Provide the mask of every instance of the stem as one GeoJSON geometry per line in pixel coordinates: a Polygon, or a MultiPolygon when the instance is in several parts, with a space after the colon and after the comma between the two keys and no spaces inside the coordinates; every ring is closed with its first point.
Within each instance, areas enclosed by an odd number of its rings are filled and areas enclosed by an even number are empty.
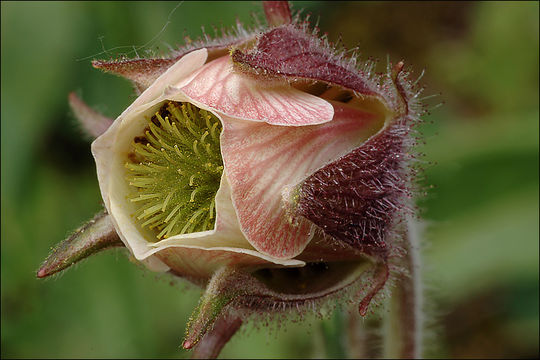
{"type": "Polygon", "coordinates": [[[401,265],[405,268],[406,272],[398,277],[389,302],[389,312],[386,323],[385,330],[385,357],[390,358],[420,358],[422,351],[421,347],[423,326],[422,309],[422,293],[420,267],[420,249],[418,228],[418,224],[412,217],[408,217],[405,244],[407,254],[403,257],[403,261],[401,265]]]}
{"type": "Polygon", "coordinates": [[[361,317],[355,306],[353,311],[350,312],[347,327],[347,340],[348,358],[353,359],[374,359],[382,357],[381,350],[382,344],[381,323],[382,321],[379,314],[374,314],[365,318],[361,317]]]}
{"type": "Polygon", "coordinates": [[[222,349],[232,336],[235,334],[242,324],[241,318],[224,315],[220,317],[215,323],[213,329],[206,334],[196,346],[192,355],[192,359],[202,359],[217,358],[222,349]]]}
{"type": "Polygon", "coordinates": [[[321,330],[324,340],[324,346],[326,358],[346,358],[345,337],[344,335],[345,331],[345,326],[344,315],[341,308],[337,307],[334,312],[331,319],[321,322],[320,326],[322,331],[321,330]]]}

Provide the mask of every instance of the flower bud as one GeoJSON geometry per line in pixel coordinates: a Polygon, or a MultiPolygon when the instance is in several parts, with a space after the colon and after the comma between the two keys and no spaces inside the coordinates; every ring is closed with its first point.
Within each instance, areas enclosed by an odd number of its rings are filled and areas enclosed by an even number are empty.
{"type": "MultiPolygon", "coordinates": [[[[372,299],[380,293],[395,269],[391,259],[401,256],[395,229],[409,211],[411,177],[409,149],[414,142],[410,129],[418,119],[420,108],[416,101],[417,90],[408,80],[402,61],[384,74],[373,73],[373,63],[359,63],[355,56],[347,57],[297,16],[293,18],[286,2],[264,2],[264,10],[270,27],[247,31],[239,25],[236,37],[228,33],[221,39],[195,42],[165,58],[92,62],[95,67],[131,79],[140,96],[111,124],[72,95],[71,102],[85,129],[97,137],[92,146],[101,193],[111,228],[134,257],[153,271],[168,271],[207,288],[188,326],[184,348],[192,348],[210,331],[207,339],[215,339],[212,326],[229,318],[236,329],[255,312],[267,314],[318,309],[331,299],[356,303],[364,316],[372,299]]],[[[89,239],[78,237],[88,248],[96,248],[89,239]]],[[[40,278],[52,272],[39,270],[40,278]]],[[[51,256],[57,262],[61,260],[54,252],[51,256]]]]}

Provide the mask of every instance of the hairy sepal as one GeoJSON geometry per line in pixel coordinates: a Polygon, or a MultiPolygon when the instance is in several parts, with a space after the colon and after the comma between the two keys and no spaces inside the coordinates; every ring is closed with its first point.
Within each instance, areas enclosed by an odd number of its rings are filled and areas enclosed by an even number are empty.
{"type": "Polygon", "coordinates": [[[303,182],[299,190],[298,212],[318,226],[328,235],[371,255],[378,254],[386,256],[389,234],[396,221],[406,212],[405,200],[410,196],[406,181],[407,177],[406,159],[409,155],[405,152],[408,128],[397,121],[348,154],[325,166],[314,173],[303,182]]]}
{"type": "Polygon", "coordinates": [[[41,266],[37,273],[37,278],[44,278],[59,272],[82,260],[103,250],[124,246],[117,234],[109,216],[105,211],[97,214],[94,218],[78,229],[70,236],[65,240],[56,246],[41,266]]]}
{"type": "Polygon", "coordinates": [[[425,110],[418,97],[424,89],[418,86],[418,80],[411,81],[402,61],[394,65],[388,64],[386,74],[374,73],[375,61],[361,61],[354,51],[351,56],[345,48],[337,48],[324,37],[320,37],[317,29],[311,30],[308,21],[301,22],[296,17],[293,23],[273,28],[259,35],[256,42],[247,47],[232,49],[231,56],[236,68],[240,71],[252,74],[261,79],[286,78],[293,87],[328,100],[343,101],[352,106],[365,108],[366,101],[393,120],[407,116],[408,126],[416,123],[425,110]]]}
{"type": "Polygon", "coordinates": [[[337,300],[358,304],[360,298],[360,313],[365,316],[369,305],[375,295],[379,294],[388,276],[388,264],[365,257],[350,262],[334,263],[312,263],[303,268],[289,269],[275,269],[267,268],[251,272],[229,267],[223,268],[215,273],[188,324],[183,344],[183,348],[190,348],[196,345],[221,317],[242,318],[246,320],[260,315],[264,317],[277,317],[281,315],[294,313],[299,316],[308,311],[319,311],[324,304],[337,300]]]}
{"type": "Polygon", "coordinates": [[[163,73],[179,59],[175,58],[168,59],[164,58],[144,58],[142,59],[121,59],[109,61],[99,60],[92,61],[92,66],[97,69],[112,73],[132,81],[138,93],[142,93],[147,88],[163,73]]]}
{"type": "Polygon", "coordinates": [[[73,92],[68,95],[69,104],[83,131],[93,139],[95,139],[106,131],[113,123],[113,119],[104,116],[90,107],[85,103],[73,92]]]}
{"type": "Polygon", "coordinates": [[[404,71],[404,62],[398,62],[394,67],[388,66],[387,73],[379,79],[381,91],[390,110],[387,117],[385,126],[375,135],[350,153],[325,166],[306,179],[298,188],[299,193],[298,210],[304,217],[308,218],[328,235],[368,254],[385,258],[399,253],[394,234],[395,229],[412,210],[410,200],[413,196],[414,154],[411,150],[415,146],[414,128],[420,121],[420,117],[425,111],[418,98],[423,89],[417,87],[418,80],[412,83],[409,79],[410,72],[404,71]]]}
{"type": "Polygon", "coordinates": [[[96,60],[92,61],[93,67],[101,70],[124,78],[130,80],[133,84],[137,93],[140,94],[149,87],[160,76],[170,67],[187,54],[202,49],[206,49],[208,53],[207,61],[211,61],[228,53],[230,47],[238,47],[252,40],[259,31],[259,29],[247,29],[238,21],[234,30],[221,29],[221,34],[217,35],[213,38],[204,33],[202,37],[195,40],[185,37],[185,44],[177,49],[172,51],[168,56],[149,58],[138,58],[132,59],[126,58],[122,58],[110,60],[96,60]]]}
{"type": "Polygon", "coordinates": [[[344,60],[344,55],[335,52],[330,46],[314,34],[307,31],[307,27],[293,24],[277,27],[266,32],[258,37],[256,45],[252,48],[246,51],[235,49],[232,54],[233,61],[240,65],[241,69],[251,70],[261,75],[270,75],[290,78],[291,80],[304,79],[323,81],[328,83],[345,87],[365,96],[378,94],[377,85],[371,77],[370,71],[359,71],[356,66],[356,59],[344,60]]]}

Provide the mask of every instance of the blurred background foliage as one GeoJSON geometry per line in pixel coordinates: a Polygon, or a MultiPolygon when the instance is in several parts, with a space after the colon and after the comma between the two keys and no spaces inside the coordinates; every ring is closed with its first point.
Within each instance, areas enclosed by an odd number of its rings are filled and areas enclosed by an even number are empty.
{"type": "MultiPolygon", "coordinates": [[[[183,34],[200,35],[200,25],[233,25],[236,16],[245,23],[251,23],[251,11],[262,12],[258,2],[188,2],[122,2],[5,2],[1,3],[1,335],[1,357],[188,357],[189,353],[180,349],[185,324],[201,293],[197,289],[135,267],[122,251],[112,251],[90,259],[52,280],[35,280],[35,271],[52,246],[102,208],[88,140],[83,138],[67,106],[67,94],[74,89],[88,103],[114,119],[135,97],[128,82],[92,69],[90,59],[163,53],[182,42],[183,34]]],[[[335,41],[340,33],[346,47],[360,46],[364,55],[379,58],[383,70],[388,54],[393,62],[404,58],[417,77],[425,69],[426,94],[443,93],[429,101],[431,108],[444,101],[443,106],[433,110],[421,127],[425,138],[423,165],[425,195],[418,201],[426,222],[425,268],[431,321],[427,355],[439,357],[538,357],[539,314],[538,261],[539,244],[538,170],[538,117],[539,35],[538,2],[293,2],[295,9],[304,8],[320,18],[319,27],[335,41]]],[[[225,347],[223,357],[298,357],[325,356],[318,321],[311,320],[279,329],[244,330],[225,347]]]]}

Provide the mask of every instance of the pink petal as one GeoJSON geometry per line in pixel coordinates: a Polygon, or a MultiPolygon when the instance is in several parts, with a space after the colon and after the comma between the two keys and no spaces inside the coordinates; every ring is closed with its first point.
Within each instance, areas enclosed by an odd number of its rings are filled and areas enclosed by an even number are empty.
{"type": "Polygon", "coordinates": [[[226,56],[215,60],[205,65],[188,85],[182,88],[185,94],[202,106],[218,112],[223,115],[239,119],[255,121],[262,121],[275,125],[290,125],[297,126],[319,124],[330,121],[333,115],[333,108],[328,102],[320,98],[293,88],[285,82],[271,82],[265,79],[257,79],[245,74],[237,73],[233,70],[233,65],[229,57],[226,56]]]}
{"type": "Polygon", "coordinates": [[[356,148],[383,125],[384,120],[381,116],[336,103],[334,121],[316,126],[302,127],[292,127],[274,126],[264,123],[256,123],[224,118],[224,129],[221,142],[225,168],[232,191],[232,199],[237,212],[241,228],[248,240],[257,250],[277,258],[291,258],[301,253],[310,239],[311,224],[302,217],[295,217],[287,211],[289,205],[290,190],[319,168],[356,148]]]}

